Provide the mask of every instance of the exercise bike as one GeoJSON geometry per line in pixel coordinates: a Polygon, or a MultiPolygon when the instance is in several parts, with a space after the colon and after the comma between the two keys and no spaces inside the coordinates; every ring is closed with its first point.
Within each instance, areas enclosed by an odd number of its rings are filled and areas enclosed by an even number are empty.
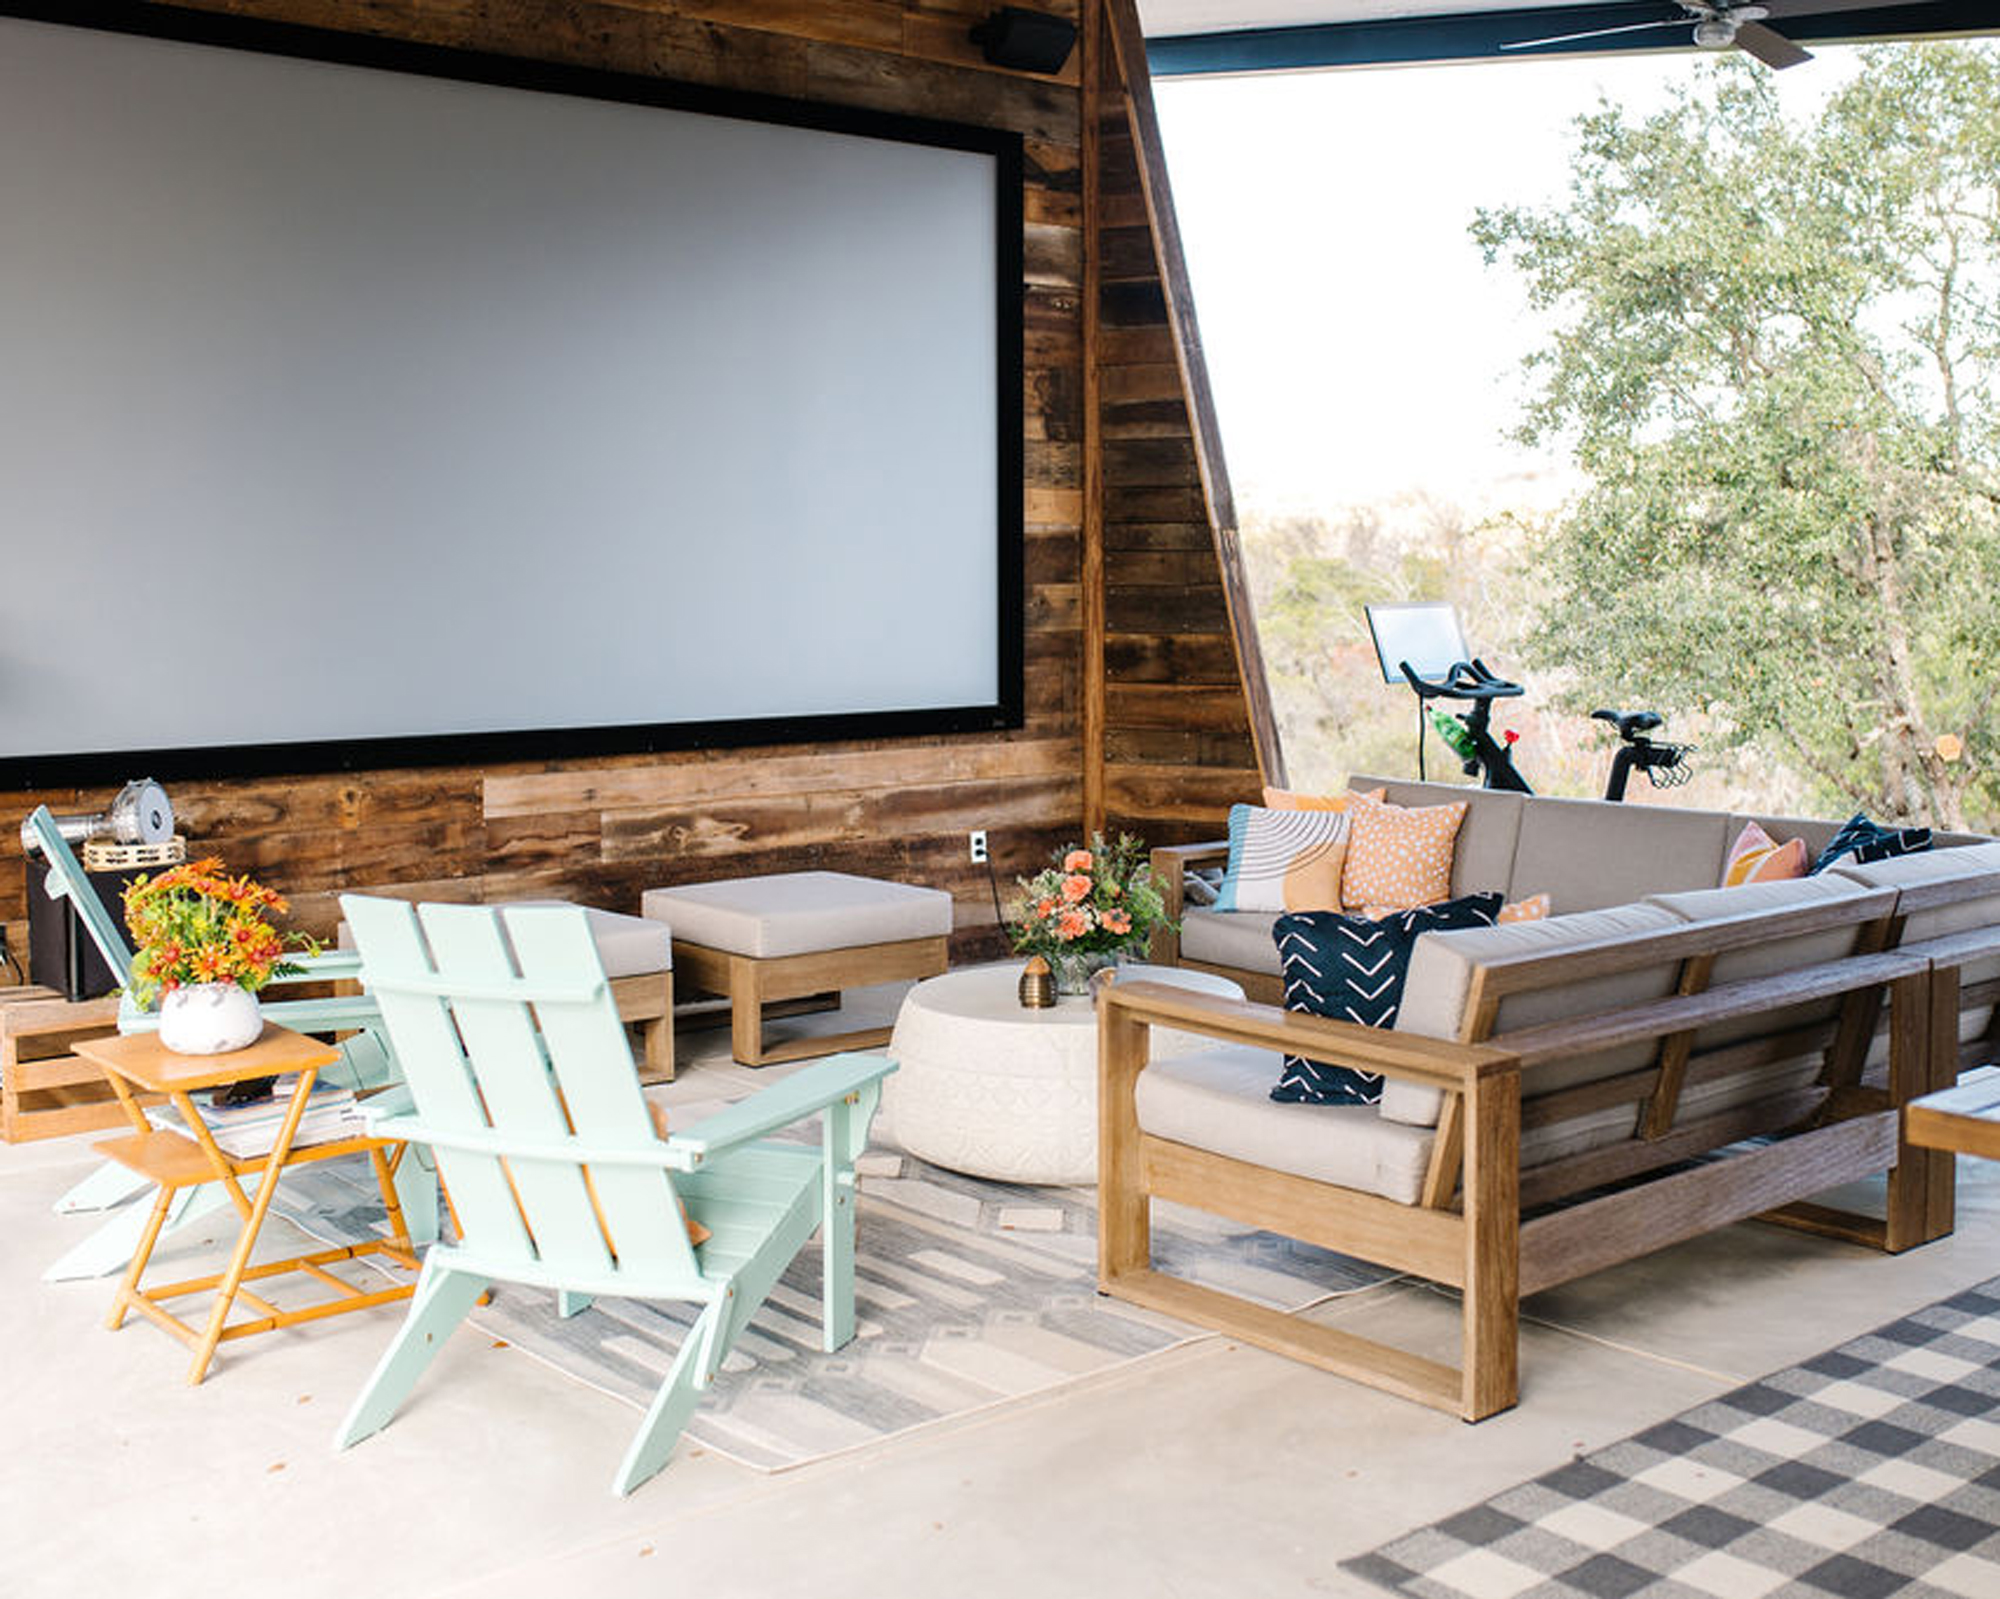
{"type": "MultiPolygon", "coordinates": [[[[1441,677],[1425,678],[1406,660],[1398,668],[1419,699],[1419,777],[1424,776],[1423,732],[1426,722],[1461,759],[1465,775],[1479,777],[1486,788],[1532,794],[1533,790],[1514,764],[1512,750],[1515,737],[1509,729],[1495,739],[1490,726],[1493,701],[1522,696],[1523,686],[1495,675],[1479,658],[1455,661],[1441,677]],[[1469,710],[1453,713],[1428,703],[1442,698],[1469,702],[1469,710]]],[[[1670,788],[1686,783],[1693,773],[1689,759],[1697,746],[1656,741],[1650,736],[1665,723],[1657,712],[1597,709],[1591,718],[1611,724],[1619,737],[1603,796],[1607,801],[1623,801],[1632,771],[1643,771],[1655,787],[1670,788]]]]}

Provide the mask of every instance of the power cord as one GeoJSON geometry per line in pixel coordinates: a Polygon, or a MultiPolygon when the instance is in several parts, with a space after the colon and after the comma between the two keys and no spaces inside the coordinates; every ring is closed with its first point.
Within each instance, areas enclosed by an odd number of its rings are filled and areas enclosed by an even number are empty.
{"type": "Polygon", "coordinates": [[[989,880],[989,885],[996,916],[996,926],[1004,937],[1006,929],[1006,921],[997,882],[997,873],[992,860],[989,847],[986,863],[989,880]]]}
{"type": "Polygon", "coordinates": [[[4,925],[0,925],[0,961],[12,968],[16,984],[25,985],[27,980],[25,972],[16,958],[11,954],[4,925]]]}

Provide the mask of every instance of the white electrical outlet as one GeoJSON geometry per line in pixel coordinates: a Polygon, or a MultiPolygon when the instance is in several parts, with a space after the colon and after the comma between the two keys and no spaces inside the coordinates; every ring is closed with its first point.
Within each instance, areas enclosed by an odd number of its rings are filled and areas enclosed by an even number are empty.
{"type": "Polygon", "coordinates": [[[970,859],[973,864],[985,864],[988,860],[988,844],[987,831],[983,830],[974,830],[969,833],[970,859]]]}

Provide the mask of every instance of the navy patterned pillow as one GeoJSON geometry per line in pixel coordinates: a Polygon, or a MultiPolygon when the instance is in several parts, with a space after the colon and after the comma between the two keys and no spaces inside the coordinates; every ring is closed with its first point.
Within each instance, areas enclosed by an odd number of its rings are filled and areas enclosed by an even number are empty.
{"type": "MultiPolygon", "coordinates": [[[[1333,912],[1299,912],[1278,917],[1273,930],[1281,962],[1286,1009],[1382,1028],[1392,1027],[1399,1009],[1413,945],[1424,932],[1495,925],[1504,896],[1493,891],[1400,912],[1376,920],[1333,912]]],[[[1326,1104],[1373,1104],[1381,1098],[1382,1076],[1288,1054],[1280,1080],[1269,1096],[1279,1102],[1326,1104]]]]}
{"type": "Polygon", "coordinates": [[[1839,829],[1809,869],[1807,876],[1819,874],[1848,856],[1854,864],[1868,864],[1928,850],[1933,846],[1930,828],[1889,829],[1874,823],[1863,812],[1857,812],[1839,829]]]}

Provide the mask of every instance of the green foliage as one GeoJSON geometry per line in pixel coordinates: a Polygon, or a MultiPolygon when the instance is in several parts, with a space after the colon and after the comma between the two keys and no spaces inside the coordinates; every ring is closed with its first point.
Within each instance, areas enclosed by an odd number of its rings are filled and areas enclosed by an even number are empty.
{"type": "Polygon", "coordinates": [[[2000,106],[2000,50],[1980,44],[1883,47],[1809,126],[1782,116],[1767,72],[1735,56],[1708,63],[1668,109],[1637,121],[1611,105],[1579,120],[1569,196],[1554,208],[1482,211],[1472,230],[1490,260],[1513,266],[1556,331],[1529,362],[1537,394],[1519,429],[1524,441],[1567,441],[1591,485],[1545,529],[1532,556],[1543,585],[1532,653],[1571,672],[1600,703],[1621,698],[1704,715],[1724,736],[1809,774],[1820,802],[1951,825],[2000,821],[2000,727],[1981,697],[2000,680],[2000,106]]]}

